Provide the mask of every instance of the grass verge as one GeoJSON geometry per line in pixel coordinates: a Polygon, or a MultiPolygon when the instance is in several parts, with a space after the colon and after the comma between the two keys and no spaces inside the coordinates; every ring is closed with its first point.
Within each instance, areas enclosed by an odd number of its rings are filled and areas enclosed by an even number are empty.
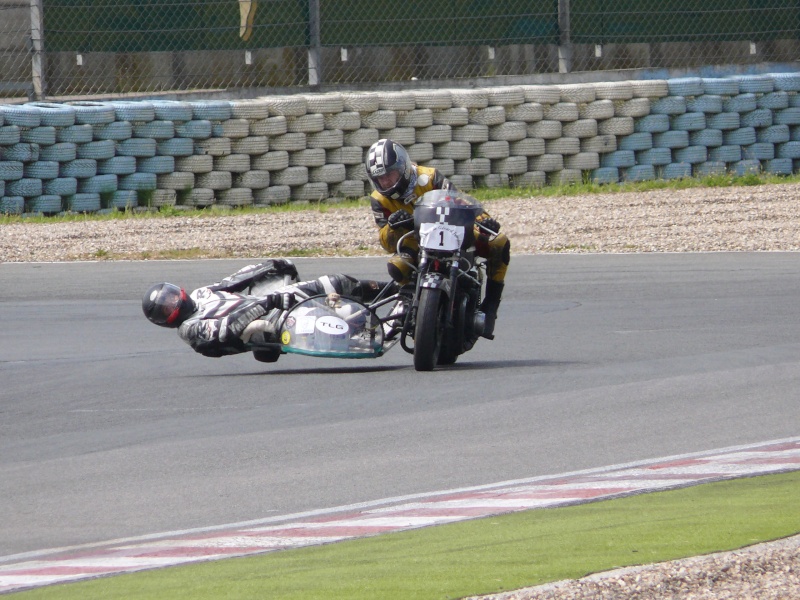
{"type": "Polygon", "coordinates": [[[16,594],[21,600],[130,599],[244,599],[257,598],[349,600],[444,599],[509,590],[611,569],[733,549],[798,533],[800,528],[800,471],[742,479],[555,509],[536,510],[321,546],[165,569],[50,587],[16,594]]]}

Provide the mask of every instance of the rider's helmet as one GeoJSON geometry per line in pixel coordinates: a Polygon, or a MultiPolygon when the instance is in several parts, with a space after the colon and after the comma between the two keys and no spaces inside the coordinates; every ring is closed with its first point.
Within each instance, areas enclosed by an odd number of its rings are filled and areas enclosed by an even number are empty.
{"type": "Polygon", "coordinates": [[[172,328],[178,328],[196,309],[195,304],[183,288],[170,283],[164,282],[152,286],[142,298],[142,307],[145,317],[156,325],[172,328]]]}
{"type": "Polygon", "coordinates": [[[404,147],[390,139],[381,139],[370,147],[366,158],[365,165],[368,177],[374,189],[384,196],[397,200],[401,199],[408,203],[413,200],[413,192],[417,178],[416,169],[404,147]]]}

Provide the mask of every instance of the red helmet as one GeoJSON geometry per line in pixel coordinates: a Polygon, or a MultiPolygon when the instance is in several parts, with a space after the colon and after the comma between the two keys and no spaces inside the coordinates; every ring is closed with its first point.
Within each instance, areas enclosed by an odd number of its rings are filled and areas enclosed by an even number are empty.
{"type": "Polygon", "coordinates": [[[183,288],[167,282],[153,285],[144,296],[142,302],[142,307],[145,317],[156,325],[172,328],[178,328],[196,309],[194,303],[183,288]]]}

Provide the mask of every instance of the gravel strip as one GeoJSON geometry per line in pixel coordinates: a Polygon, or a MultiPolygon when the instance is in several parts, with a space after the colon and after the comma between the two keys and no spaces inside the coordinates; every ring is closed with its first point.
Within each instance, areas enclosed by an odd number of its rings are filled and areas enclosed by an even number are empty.
{"type": "MultiPolygon", "coordinates": [[[[569,252],[576,253],[752,251],[800,251],[800,224],[798,204],[800,183],[728,188],[704,188],[580,196],[516,198],[485,202],[486,209],[500,222],[512,241],[512,254],[569,252]]],[[[257,258],[301,253],[307,255],[382,255],[369,209],[339,209],[334,206],[328,209],[285,213],[133,219],[63,223],[25,223],[0,225],[0,262],[39,262],[85,260],[183,258],[257,258]]],[[[800,598],[800,535],[736,551],[602,573],[577,580],[482,597],[486,600],[547,600],[692,598],[696,600],[800,598]]]]}
{"type": "MultiPolygon", "coordinates": [[[[797,215],[800,184],[721,188],[705,188],[581,196],[516,198],[484,203],[512,240],[512,253],[602,252],[787,251],[800,250],[800,220],[797,215]]],[[[303,253],[307,255],[383,255],[377,243],[374,224],[369,209],[339,209],[334,206],[328,209],[280,213],[135,219],[57,223],[15,223],[0,226],[0,261],[11,262],[85,260],[102,259],[259,257],[303,253]]]]}
{"type": "Polygon", "coordinates": [[[576,579],[504,593],[479,597],[483,600],[654,600],[672,599],[711,600],[786,600],[800,598],[800,535],[758,545],[731,552],[725,552],[649,565],[615,570],[576,579]]]}

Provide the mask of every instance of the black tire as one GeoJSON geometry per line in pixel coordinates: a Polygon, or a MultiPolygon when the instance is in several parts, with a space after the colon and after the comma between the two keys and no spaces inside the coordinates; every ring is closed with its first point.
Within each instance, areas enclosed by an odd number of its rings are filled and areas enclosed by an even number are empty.
{"type": "Polygon", "coordinates": [[[254,350],[253,353],[255,360],[266,363],[272,363],[277,362],[281,355],[280,349],[269,349],[267,350],[254,350]]]}
{"type": "Polygon", "coordinates": [[[454,329],[451,335],[447,336],[442,342],[437,364],[445,366],[454,364],[460,354],[464,351],[465,335],[465,322],[469,297],[461,293],[456,300],[454,313],[453,317],[454,321],[454,329]]]}
{"type": "Polygon", "coordinates": [[[416,371],[432,371],[437,364],[441,348],[443,328],[444,311],[443,296],[441,290],[432,288],[421,289],[419,306],[417,313],[414,341],[414,366],[416,371]]]}

